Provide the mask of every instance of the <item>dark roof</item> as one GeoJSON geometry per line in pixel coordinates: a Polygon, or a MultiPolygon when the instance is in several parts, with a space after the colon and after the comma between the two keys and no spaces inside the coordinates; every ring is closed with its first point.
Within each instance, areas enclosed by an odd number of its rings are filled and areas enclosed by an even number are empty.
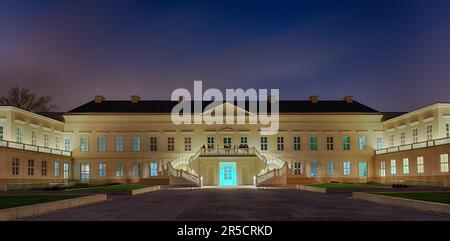
{"type": "MultiPolygon", "coordinates": [[[[111,101],[103,101],[100,103],[95,103],[95,101],[91,101],[67,112],[67,114],[78,113],[171,113],[172,109],[179,101],[155,100],[140,101],[137,103],[133,103],[130,101],[123,101],[113,100],[111,101]]],[[[284,100],[279,101],[279,112],[282,113],[363,113],[378,114],[379,112],[371,108],[356,101],[348,103],[343,100],[339,101],[322,100],[315,103],[308,101],[284,100]]],[[[211,103],[211,101],[203,101],[202,105],[204,110],[211,103]]],[[[248,102],[247,100],[245,109],[248,110],[248,102]]],[[[270,112],[270,104],[268,104],[269,110],[270,112]]],[[[194,111],[193,106],[191,111],[194,111]]]]}
{"type": "Polygon", "coordinates": [[[384,112],[380,113],[383,115],[382,121],[385,121],[408,113],[409,112],[384,112]]]}
{"type": "Polygon", "coordinates": [[[63,116],[64,113],[62,112],[37,112],[39,113],[35,113],[49,118],[63,122],[64,121],[63,116]]]}

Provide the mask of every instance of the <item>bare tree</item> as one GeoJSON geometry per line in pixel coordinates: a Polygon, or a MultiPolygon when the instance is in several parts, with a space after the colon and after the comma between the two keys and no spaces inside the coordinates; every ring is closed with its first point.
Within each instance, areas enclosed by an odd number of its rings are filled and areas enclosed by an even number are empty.
{"type": "Polygon", "coordinates": [[[38,96],[30,92],[29,88],[20,88],[18,85],[9,89],[7,95],[0,97],[0,105],[5,105],[12,106],[29,111],[34,112],[48,112],[57,107],[51,104],[52,98],[51,96],[38,96]]]}

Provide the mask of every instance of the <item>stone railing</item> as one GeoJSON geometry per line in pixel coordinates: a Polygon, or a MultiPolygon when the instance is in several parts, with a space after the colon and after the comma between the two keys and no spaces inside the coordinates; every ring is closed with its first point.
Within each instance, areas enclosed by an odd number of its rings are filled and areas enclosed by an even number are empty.
{"type": "Polygon", "coordinates": [[[445,137],[447,138],[442,138],[433,140],[420,142],[404,145],[393,147],[386,148],[378,150],[375,150],[375,154],[377,155],[402,151],[412,150],[421,148],[437,146],[446,144],[450,144],[450,137],[445,137]]]}
{"type": "Polygon", "coordinates": [[[43,153],[59,155],[67,156],[71,156],[71,152],[69,151],[64,151],[62,150],[45,147],[33,145],[22,143],[14,142],[5,140],[1,140],[0,142],[0,146],[2,147],[6,147],[15,149],[31,151],[43,153]]]}

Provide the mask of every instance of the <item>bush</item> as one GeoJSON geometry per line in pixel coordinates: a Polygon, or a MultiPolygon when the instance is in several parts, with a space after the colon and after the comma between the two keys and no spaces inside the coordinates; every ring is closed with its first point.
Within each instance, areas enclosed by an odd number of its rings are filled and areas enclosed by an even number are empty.
{"type": "Polygon", "coordinates": [[[392,184],[392,187],[395,188],[405,188],[409,187],[409,185],[403,184],[392,184]]]}

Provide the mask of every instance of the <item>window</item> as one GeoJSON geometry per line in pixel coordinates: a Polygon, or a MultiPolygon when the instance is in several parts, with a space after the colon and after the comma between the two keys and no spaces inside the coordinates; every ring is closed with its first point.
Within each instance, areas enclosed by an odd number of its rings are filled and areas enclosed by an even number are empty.
{"type": "Polygon", "coordinates": [[[13,158],[12,161],[12,175],[16,176],[19,175],[19,171],[20,163],[18,158],[13,158]]]}
{"type": "Polygon", "coordinates": [[[401,132],[400,135],[400,145],[405,145],[406,143],[406,141],[405,132],[401,132]]]}
{"type": "Polygon", "coordinates": [[[385,161],[381,161],[380,164],[380,175],[381,177],[385,177],[386,175],[386,163],[385,161]]]}
{"type": "Polygon", "coordinates": [[[44,147],[48,148],[49,146],[49,134],[48,133],[44,133],[44,147]]]}
{"type": "Polygon", "coordinates": [[[167,150],[170,151],[174,151],[174,145],[175,145],[174,141],[174,137],[168,137],[167,146],[167,150]]]}
{"type": "Polygon", "coordinates": [[[366,136],[359,136],[359,150],[361,151],[366,149],[367,145],[367,140],[366,136]]]}
{"type": "Polygon", "coordinates": [[[390,161],[392,162],[390,163],[391,165],[390,164],[391,170],[391,175],[396,175],[396,161],[395,159],[390,161]]]}
{"type": "Polygon", "coordinates": [[[68,137],[64,137],[64,151],[70,151],[70,138],[68,137]]]}
{"type": "Polygon", "coordinates": [[[4,131],[3,126],[0,126],[0,140],[1,142],[4,138],[4,131]]]}
{"type": "Polygon", "coordinates": [[[124,164],[122,163],[117,163],[116,168],[116,176],[119,177],[123,177],[124,175],[124,164]]]}
{"type": "Polygon", "coordinates": [[[22,127],[17,127],[16,130],[16,142],[21,143],[23,143],[24,132],[24,128],[22,127]]]}
{"type": "Polygon", "coordinates": [[[154,137],[150,137],[150,151],[157,151],[157,137],[153,136],[154,137]]]}
{"type": "Polygon", "coordinates": [[[88,152],[88,138],[87,136],[83,136],[81,137],[80,138],[80,151],[83,152],[88,152]]]}
{"type": "Polygon", "coordinates": [[[104,136],[99,136],[98,139],[98,151],[101,152],[105,152],[106,150],[106,137],[104,136]]]}
{"type": "Polygon", "coordinates": [[[344,173],[342,174],[346,175],[350,175],[351,173],[351,162],[349,161],[344,161],[343,166],[344,169],[344,173]]]}
{"type": "Polygon", "coordinates": [[[448,159],[448,154],[441,154],[440,157],[440,171],[443,172],[449,172],[448,159]]]}
{"type": "Polygon", "coordinates": [[[310,139],[310,150],[313,151],[317,151],[317,137],[315,136],[311,136],[310,139]]]}
{"type": "Polygon", "coordinates": [[[344,136],[342,137],[343,145],[343,150],[350,150],[350,136],[344,136]]]}
{"type": "Polygon", "coordinates": [[[335,165],[334,161],[328,161],[327,164],[327,175],[330,176],[334,176],[335,174],[335,165]]]}
{"type": "Polygon", "coordinates": [[[63,178],[65,179],[69,179],[69,163],[63,163],[63,178]]]}
{"type": "Polygon", "coordinates": [[[156,162],[151,162],[150,165],[150,176],[158,176],[158,163],[156,162]]]}
{"type": "Polygon", "coordinates": [[[302,175],[302,163],[300,161],[296,161],[295,163],[294,161],[294,175],[302,175]]]}
{"type": "Polygon", "coordinates": [[[116,136],[115,141],[115,148],[116,152],[123,152],[124,150],[124,137],[122,136],[116,136]]]}
{"type": "Polygon", "coordinates": [[[403,174],[409,174],[409,159],[407,158],[403,158],[403,174]]]}
{"type": "Polygon", "coordinates": [[[106,175],[106,163],[99,163],[99,176],[101,177],[105,177],[106,175]]]}
{"type": "Polygon", "coordinates": [[[432,133],[433,129],[432,131],[432,125],[430,124],[426,126],[426,132],[427,140],[429,141],[433,139],[432,133]]]}
{"type": "Polygon", "coordinates": [[[223,141],[224,148],[231,148],[231,137],[225,137],[224,136],[223,141]]]}
{"type": "Polygon", "coordinates": [[[36,130],[32,130],[31,135],[31,144],[35,146],[37,145],[37,132],[36,130]]]}
{"type": "Polygon", "coordinates": [[[262,137],[261,138],[261,151],[267,151],[268,147],[267,138],[266,136],[262,137]]]}
{"type": "Polygon", "coordinates": [[[248,144],[247,139],[248,138],[244,136],[240,138],[240,144],[244,145],[248,144]]]}
{"type": "Polygon", "coordinates": [[[311,161],[310,166],[310,176],[317,176],[318,174],[318,162],[316,161],[311,161]]]}
{"type": "Polygon", "coordinates": [[[141,150],[141,137],[139,136],[133,136],[132,141],[133,151],[136,152],[140,152],[141,150]]]}
{"type": "Polygon", "coordinates": [[[212,136],[208,136],[207,139],[207,148],[209,149],[214,148],[214,137],[212,136]]]}
{"type": "Polygon", "coordinates": [[[381,150],[383,147],[383,137],[381,136],[377,136],[376,139],[376,150],[381,150]]]}
{"type": "Polygon", "coordinates": [[[47,176],[47,161],[41,161],[41,176],[47,176]]]}
{"type": "Polygon", "coordinates": [[[60,137],[59,136],[55,136],[55,149],[59,150],[60,148],[60,137]]]}
{"type": "Polygon", "coordinates": [[[82,163],[80,167],[80,177],[81,181],[85,182],[88,181],[89,181],[90,177],[90,167],[89,163],[82,163]]]}
{"type": "Polygon", "coordinates": [[[412,139],[413,143],[418,143],[418,130],[419,129],[415,128],[413,129],[412,130],[412,139]]]}
{"type": "Polygon", "coordinates": [[[133,176],[136,177],[140,177],[141,175],[141,164],[139,163],[135,163],[133,167],[133,176]]]}
{"type": "Polygon", "coordinates": [[[60,165],[59,161],[54,161],[54,175],[55,177],[59,177],[60,175],[60,165]]]}
{"type": "Polygon", "coordinates": [[[450,123],[446,123],[445,127],[446,133],[446,137],[450,137],[450,123]]]}
{"type": "Polygon", "coordinates": [[[417,171],[419,174],[424,173],[424,160],[423,156],[419,156],[418,158],[417,156],[417,171]]]}
{"type": "Polygon", "coordinates": [[[294,145],[293,146],[294,151],[300,151],[301,149],[301,141],[300,137],[297,136],[293,138],[294,145]]]}
{"type": "Polygon", "coordinates": [[[277,137],[277,150],[280,151],[284,150],[284,137],[277,137]]]}
{"type": "Polygon", "coordinates": [[[392,133],[389,137],[389,147],[393,147],[394,145],[394,136],[392,133]]]}
{"type": "Polygon", "coordinates": [[[187,151],[191,151],[192,148],[191,143],[191,137],[185,137],[184,140],[184,150],[187,151]]]}
{"type": "Polygon", "coordinates": [[[33,176],[34,174],[34,160],[28,160],[28,176],[33,176]]]}
{"type": "Polygon", "coordinates": [[[334,150],[334,137],[328,136],[326,139],[326,146],[327,150],[334,150]]]}
{"type": "Polygon", "coordinates": [[[359,177],[367,177],[367,162],[359,162],[359,177]]]}

